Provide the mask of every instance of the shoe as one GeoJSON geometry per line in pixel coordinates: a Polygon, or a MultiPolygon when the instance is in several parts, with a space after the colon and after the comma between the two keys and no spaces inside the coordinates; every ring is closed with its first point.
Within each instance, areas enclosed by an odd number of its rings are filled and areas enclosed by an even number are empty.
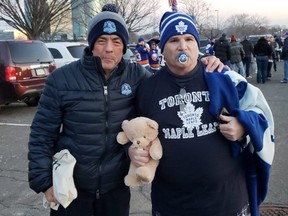
{"type": "Polygon", "coordinates": [[[281,83],[287,83],[287,81],[288,80],[284,79],[279,82],[281,83]]]}
{"type": "Polygon", "coordinates": [[[246,79],[251,79],[253,77],[251,76],[247,76],[246,79]]]}

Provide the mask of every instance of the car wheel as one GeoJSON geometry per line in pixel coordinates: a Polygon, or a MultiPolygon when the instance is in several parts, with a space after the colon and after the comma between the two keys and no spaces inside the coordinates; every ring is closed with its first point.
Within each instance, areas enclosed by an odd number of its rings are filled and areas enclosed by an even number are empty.
{"type": "Polygon", "coordinates": [[[24,101],[28,106],[37,106],[40,98],[38,97],[34,97],[36,98],[29,98],[28,100],[24,101]]]}

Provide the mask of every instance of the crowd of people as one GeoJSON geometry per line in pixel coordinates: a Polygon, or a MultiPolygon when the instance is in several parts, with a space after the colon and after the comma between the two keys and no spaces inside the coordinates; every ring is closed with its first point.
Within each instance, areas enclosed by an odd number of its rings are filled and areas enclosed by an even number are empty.
{"type": "MultiPolygon", "coordinates": [[[[47,202],[60,203],[56,196],[52,171],[53,155],[64,149],[68,150],[76,159],[73,175],[77,196],[67,207],[59,206],[58,210],[51,209],[51,216],[129,216],[130,190],[124,183],[124,178],[127,174],[130,162],[137,166],[145,164],[149,159],[148,149],[137,149],[129,145],[119,145],[115,138],[121,130],[121,123],[125,120],[140,116],[151,118],[159,124],[159,138],[164,151],[152,183],[151,197],[152,207],[151,211],[153,216],[178,216],[182,215],[197,216],[201,215],[206,216],[259,216],[259,206],[266,198],[270,169],[274,155],[274,122],[272,112],[260,89],[252,85],[238,73],[225,67],[221,61],[213,55],[199,59],[200,37],[194,20],[190,15],[176,12],[165,12],[161,18],[159,48],[166,61],[166,65],[158,69],[159,63],[155,63],[157,49],[152,42],[148,47],[144,38],[139,38],[137,51],[139,55],[139,63],[126,62],[123,58],[129,39],[129,33],[123,17],[119,15],[111,5],[93,17],[88,26],[88,46],[85,50],[81,59],[57,69],[48,77],[32,123],[28,146],[29,172],[29,185],[37,193],[43,192],[47,202]],[[152,65],[156,72],[152,73],[145,68],[152,65]],[[149,58],[155,61],[149,65],[149,58]]],[[[230,61],[230,57],[224,60],[230,61]]]]}
{"type": "Polygon", "coordinates": [[[278,35],[263,37],[259,38],[256,44],[253,44],[246,35],[242,41],[238,40],[234,34],[229,39],[224,32],[219,39],[215,41],[215,38],[212,38],[210,43],[206,47],[205,55],[214,55],[220,59],[224,64],[229,66],[240,74],[247,79],[252,79],[252,73],[255,72],[256,74],[256,79],[257,83],[266,83],[266,81],[269,81],[272,76],[272,67],[275,72],[277,71],[277,63],[284,59],[284,78],[279,82],[283,83],[287,83],[288,75],[286,62],[287,60],[287,40],[288,32],[283,34],[284,40],[284,44],[280,36],[278,35]],[[256,67],[253,68],[254,71],[251,71],[252,67],[252,62],[256,63],[256,67]]]}

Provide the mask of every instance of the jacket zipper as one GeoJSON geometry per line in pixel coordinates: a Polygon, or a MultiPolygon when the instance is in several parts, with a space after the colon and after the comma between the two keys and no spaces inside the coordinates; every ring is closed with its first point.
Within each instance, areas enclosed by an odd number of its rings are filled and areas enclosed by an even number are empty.
{"type": "MultiPolygon", "coordinates": [[[[103,92],[105,99],[105,116],[106,114],[105,123],[105,143],[107,143],[108,139],[108,135],[107,137],[108,131],[108,88],[107,84],[108,83],[104,84],[103,88],[103,92]]],[[[100,190],[101,178],[102,164],[102,160],[100,161],[99,170],[98,187],[96,191],[96,199],[100,199],[100,190]]],[[[105,153],[104,154],[105,156],[105,153]]]]}

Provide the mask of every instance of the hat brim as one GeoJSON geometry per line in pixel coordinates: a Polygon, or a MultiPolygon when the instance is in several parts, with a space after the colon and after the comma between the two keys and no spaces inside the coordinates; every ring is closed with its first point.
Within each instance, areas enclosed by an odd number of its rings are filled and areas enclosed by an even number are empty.
{"type": "Polygon", "coordinates": [[[147,41],[149,42],[146,43],[150,44],[152,43],[159,44],[160,42],[160,40],[158,39],[153,38],[147,41]]]}

